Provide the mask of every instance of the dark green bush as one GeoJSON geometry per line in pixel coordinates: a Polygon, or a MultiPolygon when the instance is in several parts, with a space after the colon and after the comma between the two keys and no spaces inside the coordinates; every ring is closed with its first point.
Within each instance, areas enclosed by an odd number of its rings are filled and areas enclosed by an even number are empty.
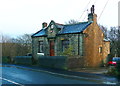
{"type": "Polygon", "coordinates": [[[120,80],[120,61],[118,62],[117,63],[116,67],[114,66],[110,66],[108,70],[107,74],[118,77],[120,80]]]}
{"type": "Polygon", "coordinates": [[[108,70],[107,74],[114,76],[118,75],[117,74],[116,68],[114,66],[110,66],[108,70]]]}
{"type": "Polygon", "coordinates": [[[120,61],[118,61],[116,66],[117,76],[120,77],[120,61]]]}
{"type": "Polygon", "coordinates": [[[8,57],[2,57],[2,63],[8,63],[9,61],[8,57]]]}

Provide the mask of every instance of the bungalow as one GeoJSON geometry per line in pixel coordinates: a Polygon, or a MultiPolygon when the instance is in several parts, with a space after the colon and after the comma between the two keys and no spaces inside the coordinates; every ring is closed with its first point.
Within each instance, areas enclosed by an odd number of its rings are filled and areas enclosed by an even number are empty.
{"type": "MultiPolygon", "coordinates": [[[[42,29],[34,34],[32,36],[32,54],[34,59],[40,58],[38,57],[42,55],[47,56],[59,56],[63,55],[68,54],[68,58],[80,58],[79,62],[78,63],[85,67],[96,67],[100,66],[101,62],[106,60],[107,55],[110,53],[110,42],[105,40],[104,39],[104,34],[100,28],[97,23],[97,16],[94,12],[94,4],[91,8],[91,13],[88,14],[88,21],[84,22],[80,22],[75,24],[65,24],[67,25],[57,23],[54,21],[52,20],[47,26],[47,24],[45,21],[42,25],[42,29]]],[[[71,63],[71,65],[73,65],[77,63],[73,61],[75,60],[72,60],[74,64],[71,63]]]]}

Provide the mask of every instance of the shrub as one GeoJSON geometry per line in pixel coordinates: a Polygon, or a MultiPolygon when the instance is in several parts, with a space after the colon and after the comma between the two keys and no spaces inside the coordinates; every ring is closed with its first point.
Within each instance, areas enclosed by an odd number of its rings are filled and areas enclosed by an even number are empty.
{"type": "Polygon", "coordinates": [[[65,49],[65,51],[61,54],[64,56],[72,56],[73,54],[73,48],[70,44],[69,47],[65,49]]]}
{"type": "Polygon", "coordinates": [[[116,68],[114,66],[110,66],[108,70],[107,74],[114,76],[118,75],[117,74],[116,68]]]}
{"type": "Polygon", "coordinates": [[[8,57],[2,57],[2,63],[8,63],[9,61],[8,57]]]}
{"type": "Polygon", "coordinates": [[[120,77],[120,61],[118,61],[116,66],[117,76],[120,77]]]}
{"type": "Polygon", "coordinates": [[[120,78],[120,61],[118,62],[117,63],[116,67],[113,66],[109,67],[107,74],[114,76],[118,76],[116,77],[120,78]]]}

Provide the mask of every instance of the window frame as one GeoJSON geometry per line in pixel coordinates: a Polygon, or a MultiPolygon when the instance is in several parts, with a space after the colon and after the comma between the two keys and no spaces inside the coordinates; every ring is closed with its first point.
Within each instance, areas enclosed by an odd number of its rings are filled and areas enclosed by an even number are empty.
{"type": "Polygon", "coordinates": [[[43,47],[44,43],[43,45],[44,42],[42,41],[38,41],[38,53],[43,53],[43,49],[44,51],[43,47]]]}
{"type": "Polygon", "coordinates": [[[101,47],[99,47],[99,53],[102,53],[103,48],[101,47]]]}
{"type": "Polygon", "coordinates": [[[69,48],[70,41],[68,40],[62,40],[62,53],[63,51],[64,53],[65,49],[69,48]]]}

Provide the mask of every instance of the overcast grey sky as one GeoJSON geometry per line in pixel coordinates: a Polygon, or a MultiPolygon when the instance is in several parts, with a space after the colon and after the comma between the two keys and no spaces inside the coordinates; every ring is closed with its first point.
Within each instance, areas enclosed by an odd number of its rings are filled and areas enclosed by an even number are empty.
{"type": "MultiPolygon", "coordinates": [[[[48,23],[52,20],[53,20],[58,23],[62,23],[63,24],[71,19],[73,19],[77,20],[81,22],[83,21],[87,21],[87,16],[88,12],[87,9],[90,10],[90,8],[94,3],[95,5],[95,12],[99,18],[100,15],[105,5],[108,0],[4,0],[0,0],[0,33],[5,34],[7,34],[13,37],[21,35],[27,33],[34,33],[41,29],[42,25],[42,22],[46,22],[48,23]],[[90,1],[89,5],[87,7],[87,5],[89,1],[90,1]],[[81,18],[82,13],[83,15],[81,18]],[[84,14],[83,13],[84,11],[84,14]]],[[[120,0],[109,0],[109,1],[103,13],[98,21],[98,24],[101,24],[107,27],[116,26],[118,25],[118,1],[120,0]]]]}

